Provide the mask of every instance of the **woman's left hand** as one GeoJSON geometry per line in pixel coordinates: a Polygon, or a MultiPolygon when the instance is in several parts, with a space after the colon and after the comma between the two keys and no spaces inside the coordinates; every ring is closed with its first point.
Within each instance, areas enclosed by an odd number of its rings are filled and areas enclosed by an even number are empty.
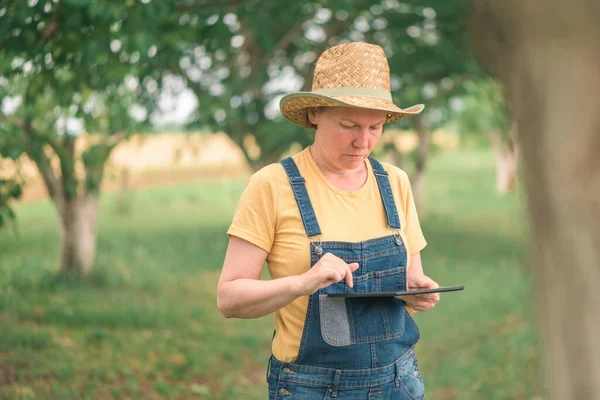
{"type": "MultiPolygon", "coordinates": [[[[431,293],[427,294],[402,296],[397,297],[405,301],[407,305],[411,307],[416,311],[424,311],[434,307],[440,298],[439,293],[431,293]]],[[[430,289],[438,288],[440,286],[434,281],[425,275],[415,275],[408,278],[407,283],[407,290],[430,289]]]]}

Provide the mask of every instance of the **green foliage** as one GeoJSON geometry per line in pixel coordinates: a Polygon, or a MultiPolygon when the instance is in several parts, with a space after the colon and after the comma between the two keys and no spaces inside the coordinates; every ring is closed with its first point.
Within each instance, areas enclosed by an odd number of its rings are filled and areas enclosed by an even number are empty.
{"type": "Polygon", "coordinates": [[[480,135],[497,134],[506,135],[509,131],[512,120],[512,114],[508,103],[504,95],[503,89],[500,83],[492,79],[487,79],[476,82],[471,82],[465,85],[465,94],[460,99],[461,104],[461,109],[455,113],[455,117],[453,124],[459,132],[463,134],[480,135]]]}
{"type": "MultiPolygon", "coordinates": [[[[0,230],[9,224],[16,228],[14,212],[10,206],[10,202],[20,199],[22,192],[22,180],[17,176],[9,178],[0,179],[0,230]]],[[[0,119],[0,161],[5,158],[15,161],[22,155],[22,148],[18,135],[15,131],[3,126],[0,119]]]]}
{"type": "MultiPolygon", "coordinates": [[[[447,122],[452,115],[447,98],[467,81],[479,79],[481,74],[467,46],[466,35],[469,2],[465,0],[400,3],[388,0],[281,2],[258,0],[228,4],[191,2],[152,2],[103,0],[93,1],[62,0],[53,3],[31,2],[13,2],[2,9],[0,37],[7,37],[0,44],[0,74],[16,80],[7,93],[27,100],[11,120],[32,121],[39,136],[78,134],[65,125],[65,120],[78,120],[87,131],[109,135],[138,129],[145,124],[152,113],[164,111],[156,103],[159,92],[177,95],[189,86],[199,101],[190,126],[208,126],[214,131],[225,131],[244,151],[248,160],[255,168],[277,159],[292,143],[309,144],[310,138],[305,130],[285,122],[277,110],[280,97],[294,90],[310,90],[313,69],[317,56],[328,47],[348,40],[367,41],[381,45],[390,59],[394,100],[402,106],[426,102],[425,120],[428,128],[433,129],[447,122]],[[258,160],[253,158],[243,142],[250,133],[261,150],[258,160]],[[132,117],[132,110],[145,117],[140,122],[132,117]]],[[[96,189],[99,185],[89,181],[86,186],[96,189]]]]}
{"type": "Polygon", "coordinates": [[[22,196],[22,186],[20,182],[15,179],[0,179],[0,229],[6,225],[15,223],[16,217],[14,212],[9,203],[12,201],[17,200],[22,196]]]}
{"type": "Polygon", "coordinates": [[[153,47],[160,39],[164,29],[168,29],[174,11],[173,6],[159,2],[149,2],[103,0],[93,1],[64,0],[49,2],[0,2],[0,96],[14,105],[8,112],[0,112],[0,154],[15,159],[25,151],[36,163],[41,170],[49,170],[46,158],[47,145],[60,158],[63,181],[62,195],[73,198],[80,189],[98,190],[102,177],[101,168],[116,140],[147,126],[158,95],[157,87],[149,86],[145,79],[152,80],[156,70],[153,47]],[[82,185],[73,174],[76,157],[72,140],[86,131],[106,137],[105,142],[85,152],[84,163],[91,173],[86,178],[86,185],[82,185]]]}
{"type": "Polygon", "coordinates": [[[253,160],[246,151],[249,162],[256,168],[279,157],[293,143],[307,144],[311,141],[305,130],[283,120],[278,110],[278,101],[283,95],[299,89],[310,90],[314,65],[319,54],[330,46],[349,40],[370,42],[381,45],[388,56],[391,71],[394,100],[402,106],[426,102],[427,127],[434,128],[447,122],[451,114],[448,105],[448,97],[466,81],[478,79],[481,74],[468,49],[466,38],[467,0],[400,3],[393,1],[315,1],[288,3],[261,1],[243,2],[235,9],[215,10],[207,15],[205,9],[190,11],[191,17],[206,18],[206,26],[199,27],[197,35],[182,38],[180,43],[181,57],[169,69],[182,77],[195,94],[199,103],[192,125],[207,125],[214,131],[224,131],[244,149],[244,136],[253,134],[261,151],[260,160],[253,160]]]}
{"type": "MultiPolygon", "coordinates": [[[[252,320],[224,319],[216,309],[216,286],[227,243],[226,231],[245,180],[169,186],[137,191],[131,213],[125,216],[114,211],[117,193],[103,195],[99,228],[98,262],[89,283],[73,285],[68,282],[49,282],[57,254],[56,216],[49,201],[21,203],[15,208],[22,221],[21,240],[0,231],[0,351],[7,350],[3,362],[5,369],[0,395],[4,399],[25,386],[39,399],[173,398],[262,399],[266,397],[265,369],[270,350],[273,318],[252,320]],[[19,374],[10,372],[17,366],[19,374]]],[[[420,219],[428,244],[423,253],[424,270],[442,285],[465,284],[464,292],[445,295],[433,310],[415,315],[422,335],[417,352],[428,398],[513,400],[543,398],[543,382],[530,271],[526,266],[524,221],[518,198],[498,197],[493,190],[494,165],[491,150],[464,150],[442,154],[431,161],[428,178],[427,206],[420,219]]]]}

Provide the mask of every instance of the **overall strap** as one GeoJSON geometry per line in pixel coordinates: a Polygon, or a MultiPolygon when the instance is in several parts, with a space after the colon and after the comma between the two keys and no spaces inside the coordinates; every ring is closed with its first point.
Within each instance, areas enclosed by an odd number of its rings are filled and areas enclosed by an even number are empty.
{"type": "Polygon", "coordinates": [[[316,236],[322,234],[311,202],[306,189],[305,180],[301,175],[295,163],[291,157],[289,157],[279,162],[283,165],[283,166],[290,182],[301,216],[306,233],[308,237],[316,236]]]}
{"type": "Polygon", "coordinates": [[[400,229],[401,228],[399,219],[387,172],[385,171],[383,167],[378,161],[371,157],[369,157],[377,182],[382,199],[387,218],[387,223],[390,228],[400,229]]]}

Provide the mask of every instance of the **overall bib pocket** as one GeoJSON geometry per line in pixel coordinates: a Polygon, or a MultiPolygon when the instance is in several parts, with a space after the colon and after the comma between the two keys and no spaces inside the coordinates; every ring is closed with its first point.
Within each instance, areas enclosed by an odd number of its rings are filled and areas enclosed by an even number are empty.
{"type": "Polygon", "coordinates": [[[320,321],[322,338],[328,344],[334,346],[345,346],[355,344],[374,343],[388,340],[401,336],[404,331],[406,310],[404,301],[393,297],[352,298],[334,297],[328,297],[327,294],[355,292],[362,293],[403,290],[405,279],[403,266],[391,269],[371,272],[356,278],[353,288],[348,288],[344,282],[339,282],[322,289],[318,292],[320,321]]]}

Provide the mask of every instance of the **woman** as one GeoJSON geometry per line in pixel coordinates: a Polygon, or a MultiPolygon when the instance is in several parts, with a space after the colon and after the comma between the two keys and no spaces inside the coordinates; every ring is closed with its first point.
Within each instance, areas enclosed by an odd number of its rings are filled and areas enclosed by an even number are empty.
{"type": "Polygon", "coordinates": [[[316,130],[314,143],[299,154],[263,168],[251,177],[240,200],[228,234],[230,239],[218,288],[218,306],[226,317],[255,318],[275,313],[275,331],[267,376],[270,399],[423,399],[424,389],[413,349],[419,337],[418,329],[405,307],[424,312],[439,301],[439,294],[408,296],[404,298],[384,297],[348,298],[326,296],[335,293],[364,293],[438,287],[436,282],[424,275],[419,253],[427,245],[421,231],[407,175],[392,165],[380,163],[368,156],[382,135],[383,124],[422,112],[423,104],[402,110],[391,102],[390,73],[386,58],[381,47],[364,43],[348,43],[325,50],[316,64],[312,91],[295,93],[281,98],[281,113],[293,123],[316,130]],[[266,260],[272,280],[260,280],[261,269],[266,260]]]}

